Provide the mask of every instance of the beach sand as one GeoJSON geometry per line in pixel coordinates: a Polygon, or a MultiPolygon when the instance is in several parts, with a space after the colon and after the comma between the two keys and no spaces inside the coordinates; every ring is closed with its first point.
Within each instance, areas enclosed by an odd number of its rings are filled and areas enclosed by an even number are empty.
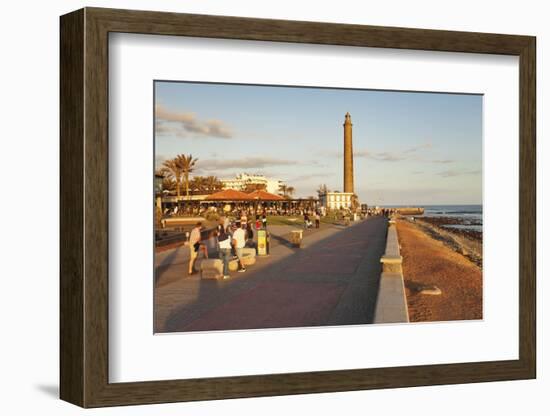
{"type": "Polygon", "coordinates": [[[414,322],[482,319],[482,273],[481,268],[467,257],[451,248],[444,239],[437,239],[422,226],[400,219],[397,224],[401,253],[403,257],[403,266],[410,321],[414,322]],[[421,291],[433,292],[437,287],[442,293],[434,296],[421,291]]]}

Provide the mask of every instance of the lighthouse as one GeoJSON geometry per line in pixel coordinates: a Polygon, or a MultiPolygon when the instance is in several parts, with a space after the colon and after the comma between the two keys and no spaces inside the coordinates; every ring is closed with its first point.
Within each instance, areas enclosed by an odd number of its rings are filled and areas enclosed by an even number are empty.
{"type": "Polygon", "coordinates": [[[348,111],[345,116],[345,121],[343,125],[344,129],[344,181],[343,188],[345,193],[354,193],[354,180],[353,157],[352,130],[352,126],[351,117],[348,111]]]}
{"type": "Polygon", "coordinates": [[[343,125],[344,129],[344,148],[343,163],[344,167],[343,184],[343,192],[335,191],[327,191],[321,194],[320,195],[320,204],[328,210],[352,209],[354,205],[354,200],[356,204],[358,202],[354,192],[354,179],[353,156],[352,133],[352,127],[351,116],[348,111],[345,115],[345,120],[343,125]]]}

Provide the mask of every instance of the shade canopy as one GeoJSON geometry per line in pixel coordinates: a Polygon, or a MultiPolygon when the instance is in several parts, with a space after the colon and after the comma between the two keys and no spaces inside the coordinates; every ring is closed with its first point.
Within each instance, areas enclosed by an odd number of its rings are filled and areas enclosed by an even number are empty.
{"type": "Polygon", "coordinates": [[[266,191],[261,190],[257,190],[248,194],[251,199],[261,201],[281,201],[285,200],[285,198],[279,195],[273,194],[266,191]]]}
{"type": "Polygon", "coordinates": [[[251,201],[254,199],[250,195],[240,191],[232,189],[227,189],[222,191],[209,195],[204,199],[207,201],[251,201]]]}

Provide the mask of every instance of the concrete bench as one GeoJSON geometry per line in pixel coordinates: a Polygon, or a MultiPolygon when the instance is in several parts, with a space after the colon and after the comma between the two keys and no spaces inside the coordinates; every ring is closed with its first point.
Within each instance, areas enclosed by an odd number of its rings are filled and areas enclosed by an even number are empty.
{"type": "Polygon", "coordinates": [[[223,264],[222,260],[215,258],[210,259],[197,259],[194,265],[195,269],[200,272],[201,278],[206,279],[214,279],[223,278],[223,264]]]}
{"type": "MultiPolygon", "coordinates": [[[[250,266],[256,263],[256,250],[253,248],[243,248],[242,251],[243,256],[242,261],[244,266],[250,266]]],[[[229,270],[232,271],[237,271],[239,267],[238,260],[239,259],[234,259],[229,262],[229,270]]]]}

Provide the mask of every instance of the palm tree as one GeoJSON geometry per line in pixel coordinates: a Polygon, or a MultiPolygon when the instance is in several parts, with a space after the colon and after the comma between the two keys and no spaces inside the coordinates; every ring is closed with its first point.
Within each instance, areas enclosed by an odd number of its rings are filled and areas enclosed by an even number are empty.
{"type": "Polygon", "coordinates": [[[326,194],[328,192],[328,188],[326,184],[321,184],[318,189],[317,192],[319,196],[326,194]]]}
{"type": "Polygon", "coordinates": [[[192,191],[201,194],[206,191],[206,178],[202,176],[195,176],[190,182],[190,187],[192,191]]]}
{"type": "Polygon", "coordinates": [[[220,180],[215,176],[209,176],[205,178],[204,177],[205,187],[209,194],[210,193],[214,193],[222,189],[222,184],[220,180]]]}
{"type": "Polygon", "coordinates": [[[163,178],[162,183],[162,189],[166,191],[174,191],[176,188],[176,182],[174,179],[170,178],[163,178]]]}
{"type": "Polygon", "coordinates": [[[267,184],[257,183],[248,182],[250,183],[246,183],[244,192],[249,193],[256,191],[266,191],[267,189],[267,184]]]}
{"type": "Polygon", "coordinates": [[[279,187],[279,192],[282,196],[286,197],[287,195],[288,186],[284,184],[280,184],[279,187]]]}
{"type": "Polygon", "coordinates": [[[295,191],[295,188],[291,186],[287,186],[286,189],[287,194],[289,197],[293,195],[295,191]]]}
{"type": "Polygon", "coordinates": [[[197,158],[193,158],[191,154],[187,155],[179,154],[175,159],[180,168],[182,173],[186,191],[186,196],[189,200],[189,175],[193,170],[198,159],[197,158]]]}
{"type": "Polygon", "coordinates": [[[166,179],[175,182],[177,197],[178,204],[179,204],[180,192],[181,179],[183,174],[183,171],[180,164],[178,163],[177,158],[164,161],[161,170],[161,172],[165,175],[166,179]]]}

